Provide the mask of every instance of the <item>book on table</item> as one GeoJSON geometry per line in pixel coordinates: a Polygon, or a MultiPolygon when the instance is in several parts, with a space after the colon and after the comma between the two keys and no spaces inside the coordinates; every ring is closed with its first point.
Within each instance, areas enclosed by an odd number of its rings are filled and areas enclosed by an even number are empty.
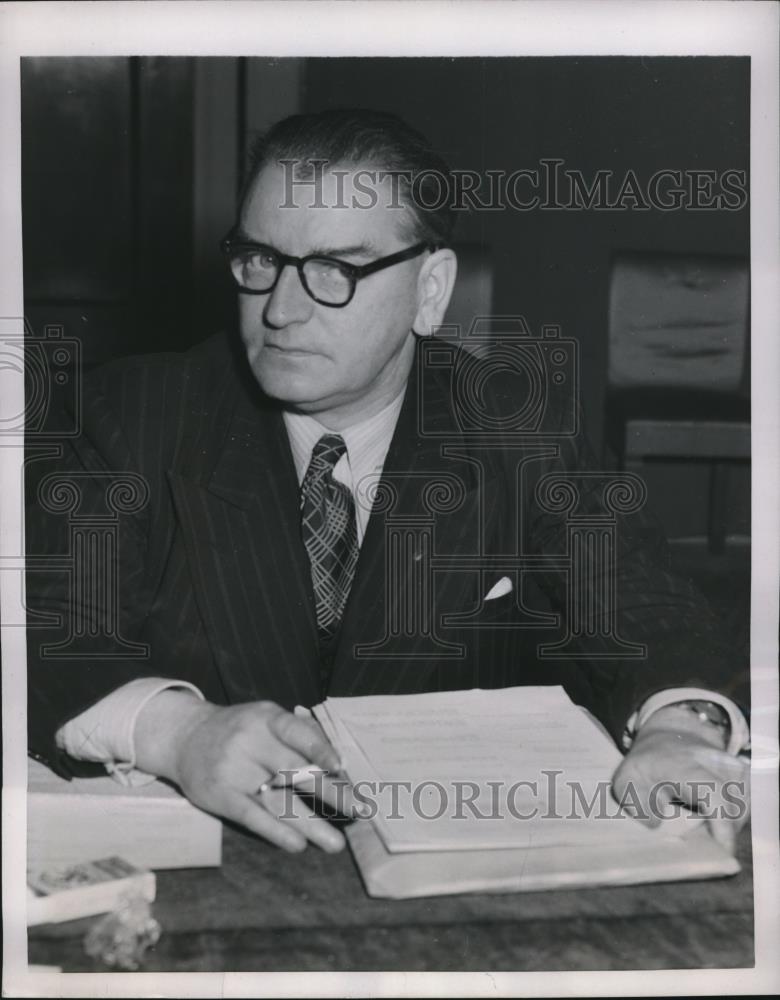
{"type": "Polygon", "coordinates": [[[221,864],[222,824],[217,818],[198,809],[171,786],[157,780],[128,788],[109,776],[65,780],[36,759],[28,758],[27,821],[27,847],[28,867],[45,868],[89,862],[116,855],[141,869],[213,867],[221,864]]]}
{"type": "Polygon", "coordinates": [[[739,863],[711,837],[701,818],[683,809],[653,830],[630,816],[611,794],[611,777],[622,756],[609,735],[585,710],[573,704],[560,686],[327,699],[312,711],[343,760],[345,775],[371,815],[348,826],[347,839],[370,896],[401,898],[475,891],[519,891],[706,878],[739,872],[739,863]]]}

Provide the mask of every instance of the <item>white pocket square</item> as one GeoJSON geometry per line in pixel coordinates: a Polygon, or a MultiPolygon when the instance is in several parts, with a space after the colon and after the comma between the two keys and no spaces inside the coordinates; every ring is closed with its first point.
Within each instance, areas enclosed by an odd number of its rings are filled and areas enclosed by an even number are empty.
{"type": "Polygon", "coordinates": [[[513,591],[513,584],[509,577],[504,576],[494,585],[486,595],[484,599],[486,601],[493,600],[513,591]]]}

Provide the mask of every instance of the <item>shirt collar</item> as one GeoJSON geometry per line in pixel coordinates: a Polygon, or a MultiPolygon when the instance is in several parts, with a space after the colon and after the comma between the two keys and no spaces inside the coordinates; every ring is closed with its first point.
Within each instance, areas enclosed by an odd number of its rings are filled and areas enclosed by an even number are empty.
{"type": "MultiPolygon", "coordinates": [[[[338,432],[344,440],[347,450],[346,457],[351,470],[353,482],[358,483],[365,475],[381,470],[389,448],[404,398],[403,390],[399,395],[379,412],[368,418],[338,432]]],[[[311,459],[313,448],[322,435],[333,432],[324,426],[312,416],[284,411],[283,416],[288,435],[299,484],[302,482],[311,459]]]]}

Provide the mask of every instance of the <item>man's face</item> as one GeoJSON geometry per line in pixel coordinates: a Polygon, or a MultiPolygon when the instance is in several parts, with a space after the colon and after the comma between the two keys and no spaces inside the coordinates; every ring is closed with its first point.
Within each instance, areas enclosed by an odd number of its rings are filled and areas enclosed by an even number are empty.
{"type": "MultiPolygon", "coordinates": [[[[292,265],[283,270],[273,291],[265,295],[239,294],[240,330],[252,371],[265,392],[296,410],[314,415],[335,430],[375,413],[399,394],[406,380],[414,355],[413,323],[418,309],[417,277],[425,255],[390,267],[359,280],[353,298],[345,307],[335,308],[315,302],[303,288],[298,272],[292,265]]],[[[315,208],[312,187],[294,188],[292,199],[285,190],[284,175],[279,165],[269,164],[261,170],[246,195],[240,217],[242,236],[300,258],[314,253],[335,257],[354,264],[365,264],[403,249],[416,242],[405,234],[411,212],[392,206],[391,192],[380,189],[376,205],[368,209],[352,204],[351,176],[337,180],[329,171],[323,176],[322,199],[329,208],[315,208]]]]}

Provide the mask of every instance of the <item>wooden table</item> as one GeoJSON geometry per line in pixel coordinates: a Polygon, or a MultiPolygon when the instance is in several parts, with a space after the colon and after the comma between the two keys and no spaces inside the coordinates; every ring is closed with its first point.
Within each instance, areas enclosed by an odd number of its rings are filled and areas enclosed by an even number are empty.
{"type": "MultiPolygon", "coordinates": [[[[749,830],[742,832],[738,855],[744,870],[730,878],[707,881],[500,895],[466,895],[402,901],[377,900],[367,897],[349,851],[331,857],[311,847],[304,855],[290,856],[238,831],[226,828],[222,868],[158,872],[158,898],[153,910],[163,929],[162,938],[149,955],[143,971],[560,971],[743,967],[753,965],[753,912],[749,830]]],[[[84,920],[32,929],[30,935],[29,962],[59,965],[66,971],[107,971],[82,953],[82,938],[92,921],[84,920]]]]}

